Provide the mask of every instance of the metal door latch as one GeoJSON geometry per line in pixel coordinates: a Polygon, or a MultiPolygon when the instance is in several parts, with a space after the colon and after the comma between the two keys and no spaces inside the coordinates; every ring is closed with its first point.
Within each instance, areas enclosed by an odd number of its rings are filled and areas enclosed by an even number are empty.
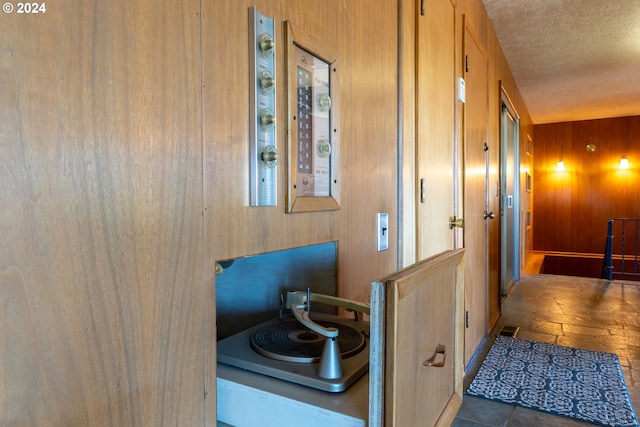
{"type": "Polygon", "coordinates": [[[455,227],[462,228],[464,228],[464,219],[462,218],[456,218],[455,216],[451,216],[449,220],[449,228],[452,229],[455,227]]]}
{"type": "Polygon", "coordinates": [[[496,218],[495,217],[495,214],[492,212],[490,212],[484,211],[483,217],[486,221],[487,218],[492,219],[496,218]]]}

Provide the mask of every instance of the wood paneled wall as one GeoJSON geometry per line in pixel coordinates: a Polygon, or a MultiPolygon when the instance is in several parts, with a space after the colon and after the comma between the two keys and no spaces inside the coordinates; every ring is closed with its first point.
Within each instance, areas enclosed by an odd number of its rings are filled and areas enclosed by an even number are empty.
{"type": "MultiPolygon", "coordinates": [[[[257,0],[188,1],[170,0],[89,1],[69,0],[49,5],[41,16],[3,14],[0,47],[0,204],[0,299],[2,303],[0,331],[0,425],[137,425],[146,426],[215,424],[215,261],[329,241],[338,241],[338,294],[367,302],[370,282],[397,269],[398,94],[402,89],[402,138],[412,143],[411,83],[414,73],[411,45],[403,32],[403,55],[399,66],[398,2],[372,2],[365,0],[257,0]],[[248,7],[253,5],[276,20],[278,41],[284,40],[283,22],[288,20],[341,54],[341,211],[285,215],[286,167],[279,166],[278,207],[249,208],[248,167],[248,7]],[[376,252],[375,212],[389,212],[390,249],[376,252]]],[[[498,80],[507,85],[522,117],[526,114],[480,0],[453,1],[459,23],[464,12],[489,51],[490,93],[489,145],[498,147],[498,80]]],[[[281,114],[286,104],[285,73],[278,71],[277,107],[281,114]]],[[[278,149],[285,154],[286,124],[282,115],[278,124],[278,149]]],[[[416,3],[402,2],[403,20],[414,17],[416,3]]],[[[277,48],[277,70],[284,70],[284,49],[277,48]]],[[[456,27],[456,47],[460,47],[464,28],[456,27]]],[[[402,154],[406,167],[414,167],[405,149],[402,154]]]]}
{"type": "MultiPolygon", "coordinates": [[[[500,129],[501,91],[504,90],[512,101],[520,119],[520,157],[521,163],[519,172],[521,176],[521,210],[520,215],[524,216],[531,207],[531,195],[524,190],[525,172],[531,170],[532,157],[526,155],[526,136],[532,134],[532,123],[525,105],[483,4],[481,0],[466,0],[458,2],[459,12],[464,15],[464,27],[461,32],[466,32],[487,58],[488,73],[487,88],[476,88],[471,84],[467,84],[466,90],[469,101],[486,90],[488,94],[487,107],[486,141],[489,149],[487,153],[489,166],[488,187],[488,211],[496,213],[496,219],[488,221],[488,243],[483,239],[465,239],[466,258],[488,256],[488,283],[484,280],[470,280],[464,287],[475,286],[471,291],[466,291],[468,299],[466,310],[470,310],[470,319],[476,323],[466,330],[467,356],[472,355],[486,334],[497,321],[500,314],[500,210],[500,129]],[[488,320],[485,313],[489,315],[488,320]]],[[[531,250],[530,228],[522,227],[520,234],[523,259],[527,257],[531,250]]],[[[463,116],[464,126],[463,132],[467,133],[472,130],[467,123],[467,118],[463,116]]],[[[466,54],[466,48],[461,51],[466,54]]]]}
{"type": "Polygon", "coordinates": [[[204,161],[204,189],[206,209],[212,209],[213,215],[206,217],[205,234],[214,243],[205,257],[221,260],[335,240],[338,244],[338,293],[344,297],[368,302],[370,282],[395,270],[397,255],[397,89],[398,3],[377,1],[374,8],[368,0],[332,0],[311,3],[307,0],[251,1],[226,0],[205,3],[203,42],[203,55],[204,161]],[[285,20],[289,22],[340,54],[340,180],[341,207],[340,211],[285,214],[287,185],[285,156],[287,143],[286,97],[285,20]],[[277,147],[282,156],[278,168],[278,204],[274,207],[249,207],[248,7],[254,4],[260,12],[275,19],[276,26],[277,100],[277,147]],[[376,251],[376,212],[389,212],[389,250],[382,252],[376,251]]]}
{"type": "MultiPolygon", "coordinates": [[[[535,134],[532,120],[505,57],[494,29],[489,20],[487,25],[488,41],[490,55],[489,74],[490,87],[489,94],[489,155],[491,159],[491,165],[489,182],[490,200],[490,210],[497,214],[500,209],[500,202],[497,189],[499,185],[500,169],[500,135],[501,91],[505,92],[511,101],[520,119],[519,145],[520,167],[518,172],[520,176],[520,219],[521,229],[519,230],[521,247],[521,253],[517,255],[522,259],[520,265],[524,266],[533,248],[533,227],[527,227],[526,222],[527,215],[533,212],[533,192],[527,192],[525,187],[526,181],[526,173],[530,174],[533,169],[534,148],[527,154],[527,146],[535,147],[535,143],[529,145],[528,138],[535,142],[535,134]]],[[[498,275],[500,256],[500,223],[495,221],[490,226],[490,242],[489,246],[491,267],[490,276],[490,282],[498,275]]]]}
{"type": "Polygon", "coordinates": [[[147,0],[106,1],[70,0],[46,3],[46,12],[37,15],[3,14],[0,45],[0,299],[0,426],[187,426],[204,425],[203,332],[205,313],[212,305],[204,305],[202,209],[202,176],[200,86],[199,1],[147,0]]]}
{"type": "MultiPolygon", "coordinates": [[[[205,240],[213,243],[205,248],[205,260],[222,260],[337,240],[338,256],[338,294],[343,297],[365,302],[369,300],[371,282],[395,270],[397,265],[397,177],[398,5],[396,1],[372,3],[366,0],[331,0],[311,2],[307,0],[225,0],[203,3],[203,146],[205,222],[204,226],[205,240]],[[340,71],[340,211],[285,214],[286,201],[287,105],[285,41],[284,21],[290,22],[339,54],[340,71]],[[277,81],[276,85],[277,147],[281,155],[277,173],[278,185],[277,207],[249,207],[249,115],[248,6],[255,6],[257,10],[275,20],[277,81]],[[376,250],[376,212],[389,212],[389,249],[381,253],[376,250]]],[[[208,399],[207,420],[212,423],[211,415],[215,410],[215,400],[208,399]]],[[[207,369],[207,384],[215,384],[215,369],[207,369]]],[[[250,291],[260,292],[260,283],[256,283],[250,291]]]]}
{"type": "Polygon", "coordinates": [[[640,116],[535,125],[535,149],[533,182],[534,188],[534,250],[588,253],[603,253],[607,229],[607,220],[612,217],[640,217],[640,116]],[[619,170],[619,160],[624,154],[628,157],[630,165],[628,170],[619,170]],[[563,172],[557,172],[556,167],[558,160],[563,160],[567,169],[563,172]],[[597,148],[594,152],[587,151],[586,146],[592,142],[597,148]]]}

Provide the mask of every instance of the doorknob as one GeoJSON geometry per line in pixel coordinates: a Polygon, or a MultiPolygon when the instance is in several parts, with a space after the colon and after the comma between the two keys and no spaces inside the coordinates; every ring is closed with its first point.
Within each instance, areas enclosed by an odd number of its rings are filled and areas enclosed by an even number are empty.
{"type": "Polygon", "coordinates": [[[495,218],[495,214],[493,212],[489,212],[485,211],[483,215],[483,217],[486,221],[487,218],[491,219],[493,219],[495,218]]]}
{"type": "Polygon", "coordinates": [[[449,228],[452,229],[455,227],[462,228],[464,228],[464,219],[462,218],[457,218],[454,216],[449,218],[449,228]]]}

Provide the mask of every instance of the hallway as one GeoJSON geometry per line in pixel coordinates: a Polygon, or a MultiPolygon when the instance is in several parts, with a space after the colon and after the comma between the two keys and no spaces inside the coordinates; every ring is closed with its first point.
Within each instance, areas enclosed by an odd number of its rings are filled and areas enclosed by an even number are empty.
{"type": "MultiPolygon", "coordinates": [[[[504,326],[520,326],[517,338],[553,343],[560,345],[614,353],[618,355],[632,401],[637,415],[640,407],[640,284],[632,282],[608,282],[603,280],[577,277],[535,274],[524,275],[503,301],[502,316],[492,334],[481,350],[482,354],[474,367],[474,372],[478,369],[496,334],[504,326]]],[[[464,395],[463,404],[453,424],[454,427],[497,426],[521,427],[558,426],[587,426],[591,424],[527,409],[464,395]]],[[[471,382],[472,378],[466,378],[465,387],[471,382]]]]}

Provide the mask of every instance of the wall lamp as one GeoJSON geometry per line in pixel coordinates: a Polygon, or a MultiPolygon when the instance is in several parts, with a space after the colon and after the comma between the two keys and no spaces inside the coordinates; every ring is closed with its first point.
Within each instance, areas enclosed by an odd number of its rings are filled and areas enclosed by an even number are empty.
{"type": "Polygon", "coordinates": [[[564,161],[558,161],[556,166],[556,170],[559,171],[563,171],[565,170],[565,166],[564,161]]]}
{"type": "Polygon", "coordinates": [[[622,156],[620,159],[619,166],[620,169],[628,169],[629,167],[629,162],[626,156],[622,156]]]}

